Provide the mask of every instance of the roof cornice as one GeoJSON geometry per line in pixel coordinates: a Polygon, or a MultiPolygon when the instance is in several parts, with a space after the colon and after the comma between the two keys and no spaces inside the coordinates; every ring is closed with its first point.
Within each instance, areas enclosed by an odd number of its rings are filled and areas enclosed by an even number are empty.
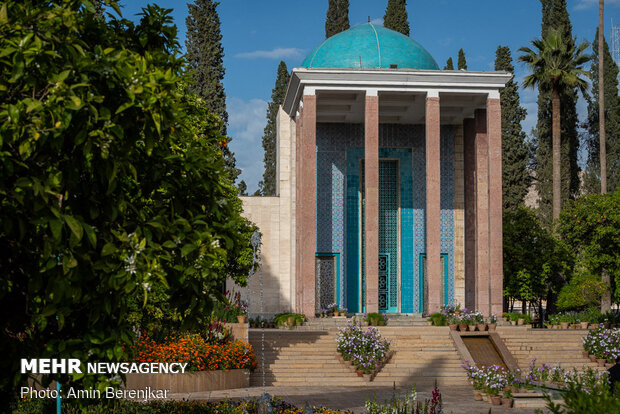
{"type": "Polygon", "coordinates": [[[294,68],[291,77],[283,104],[283,108],[290,116],[294,116],[305,89],[310,87],[314,90],[360,90],[375,89],[379,92],[398,91],[423,92],[431,90],[441,93],[483,93],[498,92],[514,76],[508,72],[488,72],[432,70],[398,69],[360,69],[338,68],[294,68]]]}

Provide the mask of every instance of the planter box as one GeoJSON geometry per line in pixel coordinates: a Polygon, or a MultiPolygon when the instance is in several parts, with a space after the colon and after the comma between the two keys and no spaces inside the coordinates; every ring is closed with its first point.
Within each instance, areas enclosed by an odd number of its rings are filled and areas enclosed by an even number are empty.
{"type": "Polygon", "coordinates": [[[148,387],[155,389],[168,390],[172,393],[184,393],[242,388],[249,388],[250,376],[249,371],[241,369],[226,371],[192,372],[180,374],[127,374],[125,385],[126,389],[142,389],[148,387]]]}
{"type": "Polygon", "coordinates": [[[249,342],[249,323],[225,323],[224,326],[231,330],[231,335],[234,340],[238,340],[246,342],[249,342]]]}

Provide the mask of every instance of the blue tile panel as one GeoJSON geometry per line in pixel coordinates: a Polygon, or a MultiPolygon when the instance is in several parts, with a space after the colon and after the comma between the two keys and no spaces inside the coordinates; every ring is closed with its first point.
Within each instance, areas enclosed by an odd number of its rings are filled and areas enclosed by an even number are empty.
{"type": "MultiPolygon", "coordinates": [[[[340,304],[346,304],[350,311],[358,312],[361,273],[359,251],[359,219],[360,161],[363,157],[364,129],[361,124],[317,124],[317,251],[340,253],[342,259],[340,277],[340,304]]],[[[401,312],[422,312],[423,307],[422,276],[420,272],[420,254],[425,252],[425,155],[424,126],[380,124],[380,158],[398,159],[400,164],[401,229],[400,242],[401,312]]],[[[452,302],[454,297],[454,176],[453,168],[454,136],[452,127],[442,127],[441,134],[441,252],[447,253],[449,262],[448,300],[452,302]]]]}
{"type": "Polygon", "coordinates": [[[454,304],[454,208],[454,128],[451,126],[443,126],[441,129],[441,138],[440,142],[441,152],[441,161],[440,165],[441,175],[440,227],[441,253],[448,253],[448,275],[447,286],[448,296],[445,300],[445,304],[454,304]]]}

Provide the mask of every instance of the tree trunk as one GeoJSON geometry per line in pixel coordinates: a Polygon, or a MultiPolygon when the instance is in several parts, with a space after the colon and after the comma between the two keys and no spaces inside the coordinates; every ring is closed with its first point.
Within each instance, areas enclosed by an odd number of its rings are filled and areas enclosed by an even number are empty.
{"type": "Polygon", "coordinates": [[[599,75],[599,121],[600,143],[600,155],[601,193],[603,194],[607,193],[607,184],[606,147],[605,113],[604,96],[604,16],[604,0],[599,0],[599,35],[598,39],[599,75]]]}
{"type": "Polygon", "coordinates": [[[611,282],[609,272],[605,269],[603,269],[602,274],[602,282],[607,284],[608,288],[603,295],[601,299],[601,313],[605,313],[611,311],[611,282]]]}
{"type": "Polygon", "coordinates": [[[560,99],[558,89],[554,85],[552,96],[552,137],[553,159],[553,219],[555,220],[559,217],[561,209],[561,134],[560,111],[560,99]]]}

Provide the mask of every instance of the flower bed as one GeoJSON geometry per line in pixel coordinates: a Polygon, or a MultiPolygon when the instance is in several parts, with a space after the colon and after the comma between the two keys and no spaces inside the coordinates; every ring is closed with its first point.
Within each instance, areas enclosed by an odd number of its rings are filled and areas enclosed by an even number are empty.
{"type": "Polygon", "coordinates": [[[208,344],[200,334],[184,334],[184,335],[168,337],[163,341],[156,341],[144,335],[134,344],[133,349],[135,362],[175,362],[188,363],[186,371],[206,371],[240,369],[252,370],[256,368],[258,363],[251,345],[242,341],[233,341],[224,343],[208,344]]]}
{"type": "Polygon", "coordinates": [[[483,331],[487,329],[494,330],[497,320],[495,315],[492,313],[486,322],[484,316],[480,311],[471,311],[466,308],[461,309],[459,304],[455,306],[442,306],[440,313],[430,315],[434,325],[442,325],[444,321],[454,330],[467,331],[465,330],[474,331],[476,330],[483,331]]]}
{"type": "Polygon", "coordinates": [[[482,392],[491,396],[502,396],[507,399],[512,398],[513,393],[522,390],[531,390],[537,387],[543,389],[553,384],[553,388],[566,389],[577,385],[590,389],[607,387],[607,371],[600,372],[588,367],[581,370],[575,368],[568,370],[558,366],[554,367],[547,364],[536,366],[536,359],[532,359],[527,371],[523,372],[519,370],[511,371],[497,365],[477,367],[467,361],[463,366],[475,391],[482,392]]]}
{"type": "Polygon", "coordinates": [[[620,356],[620,330],[616,329],[608,329],[601,328],[590,331],[583,341],[584,350],[590,355],[594,355],[597,360],[604,360],[609,363],[615,363],[616,359],[620,356]]]}
{"type": "Polygon", "coordinates": [[[355,319],[348,323],[346,327],[340,329],[339,333],[336,339],[337,343],[337,349],[343,361],[364,374],[369,375],[368,379],[371,380],[382,367],[389,359],[391,355],[389,351],[391,341],[382,338],[379,330],[373,327],[363,328],[355,319]]]}
{"type": "MultiPolygon", "coordinates": [[[[233,414],[241,414],[266,412],[266,402],[262,402],[256,398],[239,401],[233,401],[227,400],[215,402],[199,401],[169,401],[137,402],[125,400],[119,400],[100,402],[91,405],[89,412],[112,412],[118,414],[166,414],[170,413],[183,414],[220,414],[224,413],[233,414]]],[[[272,414],[302,414],[309,411],[316,414],[350,414],[350,411],[335,410],[324,407],[312,407],[304,408],[288,403],[277,397],[273,397],[268,401],[272,414]]],[[[56,412],[56,401],[52,399],[25,399],[20,401],[14,412],[16,414],[23,414],[49,412],[56,412]]],[[[62,412],[66,414],[75,414],[82,413],[81,408],[71,399],[62,399],[62,412]]]]}

